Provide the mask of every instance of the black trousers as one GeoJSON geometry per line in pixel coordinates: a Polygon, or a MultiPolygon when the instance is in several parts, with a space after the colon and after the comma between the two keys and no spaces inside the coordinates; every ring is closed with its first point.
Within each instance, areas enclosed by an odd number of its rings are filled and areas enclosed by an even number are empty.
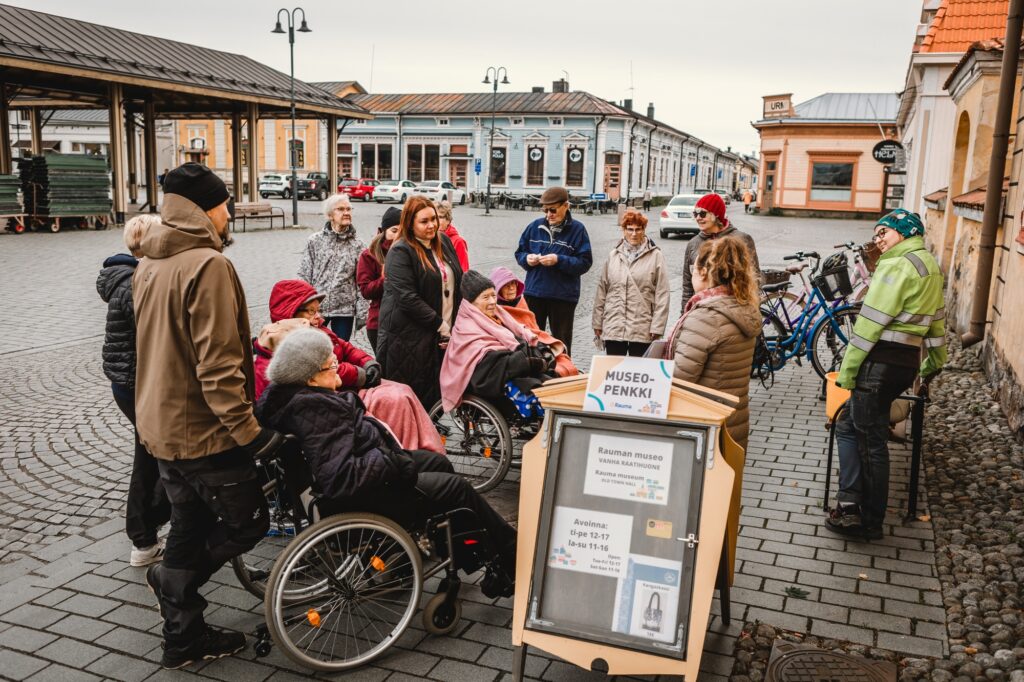
{"type": "Polygon", "coordinates": [[[605,352],[608,355],[642,357],[652,343],[649,342],[604,340],[605,352]]]}
{"type": "Polygon", "coordinates": [[[574,317],[577,302],[573,302],[556,299],[538,297],[526,295],[527,304],[536,317],[539,328],[543,330],[549,324],[551,335],[566,344],[566,353],[571,356],[574,317]]]}
{"type": "Polygon", "coordinates": [[[378,329],[374,328],[374,329],[367,328],[366,331],[367,336],[375,355],[376,355],[377,351],[378,335],[378,329]]]}
{"type": "MultiPolygon", "coordinates": [[[[158,529],[171,519],[171,506],[161,482],[157,461],[140,442],[136,429],[134,435],[135,444],[132,474],[130,480],[126,505],[126,532],[135,548],[149,547],[156,544],[158,529]]],[[[112,392],[116,405],[135,427],[135,396],[134,389],[120,384],[112,384],[112,392]]]]}
{"type": "Polygon", "coordinates": [[[371,492],[345,501],[345,510],[375,513],[392,518],[407,527],[421,526],[426,517],[439,515],[458,508],[467,508],[474,512],[482,528],[486,529],[497,548],[501,550],[515,544],[516,532],[462,476],[455,474],[451,462],[442,455],[426,450],[409,451],[415,461],[418,474],[414,490],[410,491],[408,487],[386,485],[371,492]]]}
{"type": "Polygon", "coordinates": [[[162,615],[164,619],[163,635],[168,647],[183,647],[195,640],[204,630],[203,612],[208,604],[198,591],[220,567],[233,558],[253,548],[265,535],[269,527],[267,503],[251,456],[239,447],[222,453],[193,460],[159,461],[161,478],[172,505],[171,527],[167,539],[163,562],[154,569],[162,615]]]}

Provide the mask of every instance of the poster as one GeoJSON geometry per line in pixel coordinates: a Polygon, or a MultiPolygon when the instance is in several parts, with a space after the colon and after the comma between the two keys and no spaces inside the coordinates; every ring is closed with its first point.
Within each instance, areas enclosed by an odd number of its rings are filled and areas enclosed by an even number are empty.
{"type": "Polygon", "coordinates": [[[682,566],[681,562],[641,555],[630,555],[627,561],[626,575],[617,581],[615,604],[612,626],[613,631],[655,641],[672,644],[677,642],[677,611],[679,600],[679,588],[682,566]]]}
{"type": "Polygon", "coordinates": [[[592,362],[583,407],[584,411],[638,416],[661,419],[667,419],[672,382],[672,363],[661,359],[616,356],[594,356],[592,362]]]}
{"type": "Polygon", "coordinates": [[[584,488],[584,494],[665,506],[668,502],[669,488],[672,470],[673,443],[666,441],[652,441],[593,433],[590,437],[584,488]]]}
{"type": "Polygon", "coordinates": [[[556,506],[554,512],[548,561],[548,567],[616,578],[625,576],[626,560],[630,550],[633,516],[609,513],[564,506],[556,506]]]}

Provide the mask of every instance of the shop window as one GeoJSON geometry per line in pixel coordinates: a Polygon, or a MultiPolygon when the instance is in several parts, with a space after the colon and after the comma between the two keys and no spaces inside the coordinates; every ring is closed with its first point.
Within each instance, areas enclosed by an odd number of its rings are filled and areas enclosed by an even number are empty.
{"type": "Polygon", "coordinates": [[[573,147],[568,149],[567,158],[566,185],[569,187],[582,187],[584,183],[584,161],[585,153],[583,149],[573,147]]]}
{"type": "Polygon", "coordinates": [[[540,146],[530,146],[527,152],[527,180],[525,184],[535,186],[544,186],[545,155],[545,148],[540,146]]]}
{"type": "Polygon", "coordinates": [[[362,144],[360,154],[360,176],[364,178],[376,178],[376,145],[372,144],[362,144]]]}
{"type": "Polygon", "coordinates": [[[407,153],[409,180],[413,182],[422,182],[423,178],[423,149],[422,145],[409,145],[407,149],[407,153]]]}
{"type": "Polygon", "coordinates": [[[854,167],[854,163],[814,162],[812,168],[810,201],[841,202],[850,202],[852,197],[852,190],[854,167]]]}
{"type": "Polygon", "coordinates": [[[496,185],[506,185],[507,161],[507,147],[493,147],[491,153],[490,176],[489,183],[496,185]]]}
{"type": "Polygon", "coordinates": [[[440,145],[424,145],[424,180],[440,180],[440,145]]]}
{"type": "Polygon", "coordinates": [[[389,179],[393,178],[392,155],[392,144],[381,144],[377,146],[377,161],[378,163],[375,178],[379,180],[384,179],[389,179]]]}

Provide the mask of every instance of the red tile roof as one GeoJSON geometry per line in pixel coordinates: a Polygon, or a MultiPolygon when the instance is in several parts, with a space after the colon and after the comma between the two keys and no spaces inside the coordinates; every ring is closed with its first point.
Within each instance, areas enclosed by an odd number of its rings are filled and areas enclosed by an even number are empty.
{"type": "Polygon", "coordinates": [[[976,41],[1005,36],[1009,4],[1009,0],[943,0],[918,50],[919,52],[934,53],[963,52],[976,41]]]}

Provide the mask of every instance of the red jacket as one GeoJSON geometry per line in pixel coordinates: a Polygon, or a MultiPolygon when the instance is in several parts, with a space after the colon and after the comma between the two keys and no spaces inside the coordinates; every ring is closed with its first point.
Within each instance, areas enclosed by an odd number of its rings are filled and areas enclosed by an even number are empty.
{"type": "MultiPolygon", "coordinates": [[[[295,317],[300,308],[318,295],[315,289],[304,280],[281,280],[274,285],[270,298],[270,317],[272,322],[295,317]]],[[[338,373],[342,381],[342,388],[359,388],[365,380],[365,373],[362,369],[367,363],[374,361],[372,357],[336,335],[326,325],[318,328],[328,335],[331,340],[339,365],[338,373]]],[[[256,393],[257,399],[267,385],[266,370],[272,356],[271,352],[253,340],[256,393]]]]}
{"type": "MultiPolygon", "coordinates": [[[[384,283],[383,266],[374,257],[369,249],[364,249],[359,258],[356,271],[356,284],[363,298],[370,301],[366,326],[368,330],[378,329],[379,311],[384,291],[384,283]]],[[[382,250],[386,254],[392,242],[385,239],[382,243],[382,250]]]]}
{"type": "Polygon", "coordinates": [[[445,235],[449,237],[455,250],[457,257],[464,273],[469,270],[469,264],[468,245],[466,241],[459,233],[453,224],[449,224],[448,228],[445,231],[445,235]]]}

